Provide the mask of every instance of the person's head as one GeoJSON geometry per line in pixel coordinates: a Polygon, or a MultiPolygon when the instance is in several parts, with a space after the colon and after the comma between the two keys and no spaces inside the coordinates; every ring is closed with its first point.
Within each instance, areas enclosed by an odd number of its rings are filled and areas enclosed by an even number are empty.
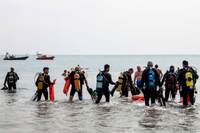
{"type": "Polygon", "coordinates": [[[137,71],[141,71],[141,67],[139,66],[137,66],[137,71]]]}
{"type": "Polygon", "coordinates": [[[11,67],[10,70],[13,71],[14,71],[14,67],[11,67]]]}
{"type": "Polygon", "coordinates": [[[156,70],[158,67],[157,63],[155,66],[156,70]]]}
{"type": "Polygon", "coordinates": [[[187,67],[188,65],[188,61],[184,60],[182,63],[183,67],[187,67]]]}
{"type": "Polygon", "coordinates": [[[49,72],[49,68],[48,67],[44,67],[43,70],[43,72],[48,74],[49,72]]]}
{"type": "Polygon", "coordinates": [[[130,68],[129,71],[130,75],[131,74],[134,72],[133,68],[130,68]]]}
{"type": "Polygon", "coordinates": [[[174,68],[175,69],[173,65],[171,65],[169,69],[171,71],[169,72],[174,72],[174,68]]]}
{"type": "Polygon", "coordinates": [[[79,66],[75,67],[75,71],[79,71],[81,69],[78,67],[79,66]]]}
{"type": "Polygon", "coordinates": [[[177,71],[178,70],[181,68],[177,67],[177,71]]]}
{"type": "Polygon", "coordinates": [[[153,67],[153,62],[152,61],[148,61],[147,64],[148,67],[153,67]]]}
{"type": "Polygon", "coordinates": [[[85,71],[82,71],[83,75],[85,75],[85,71]]]}
{"type": "Polygon", "coordinates": [[[66,71],[68,70],[64,70],[64,73],[68,72],[66,71]]]}
{"type": "Polygon", "coordinates": [[[110,69],[110,65],[106,64],[104,66],[104,70],[108,72],[109,72],[110,69]]]}

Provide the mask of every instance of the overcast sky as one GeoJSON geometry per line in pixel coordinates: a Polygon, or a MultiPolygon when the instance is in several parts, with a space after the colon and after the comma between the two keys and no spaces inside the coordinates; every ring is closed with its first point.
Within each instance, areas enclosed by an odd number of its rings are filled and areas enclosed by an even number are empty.
{"type": "Polygon", "coordinates": [[[0,0],[1,4],[0,15],[0,54],[4,54],[8,52],[11,54],[35,54],[37,51],[45,54],[125,54],[199,54],[200,38],[200,0],[0,0]]]}

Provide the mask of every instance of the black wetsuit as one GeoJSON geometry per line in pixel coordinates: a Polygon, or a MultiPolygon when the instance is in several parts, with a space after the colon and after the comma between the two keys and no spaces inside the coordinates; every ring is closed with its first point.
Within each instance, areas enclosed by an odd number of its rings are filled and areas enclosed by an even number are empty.
{"type": "MultiPolygon", "coordinates": [[[[45,73],[43,73],[42,76],[44,76],[43,89],[38,89],[37,93],[38,92],[37,102],[38,101],[42,100],[41,99],[42,93],[44,96],[46,101],[47,99],[48,101],[48,92],[47,88],[50,87],[48,86],[55,83],[51,83],[50,78],[50,76],[49,75],[45,73]],[[45,74],[45,76],[43,75],[45,74]]],[[[38,78],[35,84],[36,84],[37,87],[38,85],[38,78]]]]}
{"type": "Polygon", "coordinates": [[[70,78],[71,76],[71,82],[72,88],[71,86],[70,96],[75,96],[73,95],[77,92],[78,94],[79,101],[80,100],[84,99],[83,98],[82,91],[82,86],[84,83],[85,78],[84,74],[77,71],[72,71],[69,76],[70,78]],[[81,89],[77,91],[77,90],[75,88],[74,80],[74,76],[76,73],[77,72],[80,76],[81,89]]]}
{"type": "Polygon", "coordinates": [[[5,78],[4,85],[5,87],[7,82],[9,90],[13,89],[11,88],[16,89],[16,83],[18,79],[19,81],[19,78],[17,74],[18,73],[13,72],[15,71],[12,71],[8,72],[5,78]]]}
{"type": "Polygon", "coordinates": [[[155,103],[155,99],[157,98],[157,89],[156,91],[157,86],[160,86],[160,81],[158,73],[156,69],[154,68],[152,68],[153,72],[154,72],[155,80],[155,88],[150,91],[149,86],[149,81],[148,77],[149,75],[148,73],[150,69],[148,66],[143,72],[142,77],[141,86],[144,86],[144,82],[145,84],[145,89],[143,90],[145,101],[145,105],[148,106],[149,106],[149,99],[151,96],[151,104],[155,103]]]}
{"type": "MultiPolygon", "coordinates": [[[[132,91],[133,89],[132,83],[133,85],[131,74],[127,71],[123,73],[124,81],[123,79],[122,92],[122,96],[128,97],[128,91],[129,91],[128,87],[130,86],[132,91]]],[[[131,90],[132,96],[133,94],[131,90]]]]}
{"type": "Polygon", "coordinates": [[[110,72],[109,74],[105,69],[103,72],[102,70],[102,75],[107,79],[104,79],[103,91],[102,89],[102,91],[98,91],[98,97],[96,101],[96,103],[99,103],[103,95],[106,97],[106,102],[109,102],[110,101],[110,97],[109,84],[115,85],[115,84],[112,80],[110,72]]]}
{"type": "Polygon", "coordinates": [[[199,76],[198,77],[197,72],[194,71],[193,68],[189,67],[185,67],[181,69],[180,69],[178,73],[178,77],[177,80],[181,86],[182,88],[183,104],[184,105],[188,106],[187,105],[188,103],[187,99],[188,97],[188,93],[190,98],[190,102],[193,106],[194,102],[194,98],[193,100],[194,94],[194,89],[190,89],[186,86],[186,82],[185,75],[187,72],[191,72],[192,74],[193,79],[193,83],[194,85],[196,84],[196,80],[197,80],[199,76]]]}
{"type": "Polygon", "coordinates": [[[171,91],[172,98],[175,98],[177,90],[176,86],[177,82],[177,77],[176,73],[167,71],[164,75],[164,76],[161,82],[161,87],[164,83],[165,81],[165,101],[168,101],[169,95],[171,91]],[[170,76],[173,76],[173,81],[168,81],[171,79],[170,76]]]}

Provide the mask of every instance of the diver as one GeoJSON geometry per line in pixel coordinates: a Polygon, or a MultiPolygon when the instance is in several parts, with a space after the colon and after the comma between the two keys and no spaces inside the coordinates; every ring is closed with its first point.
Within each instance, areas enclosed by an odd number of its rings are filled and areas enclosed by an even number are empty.
{"type": "Polygon", "coordinates": [[[36,83],[35,83],[38,89],[37,90],[38,95],[37,96],[37,101],[40,101],[41,99],[42,93],[44,96],[46,101],[47,99],[48,101],[48,92],[47,88],[50,87],[48,86],[52,84],[53,86],[55,83],[56,82],[51,82],[50,80],[50,76],[48,75],[49,71],[49,68],[48,67],[44,67],[43,69],[43,73],[40,73],[36,81],[36,83]]]}
{"type": "Polygon", "coordinates": [[[123,81],[122,89],[120,90],[122,90],[121,97],[123,96],[128,97],[129,86],[131,88],[131,92],[133,96],[134,94],[133,89],[134,91],[133,85],[132,78],[131,74],[132,75],[134,71],[133,68],[130,68],[129,70],[123,73],[124,80],[123,81]]]}
{"type": "Polygon", "coordinates": [[[109,84],[115,85],[116,83],[115,84],[112,80],[111,74],[109,73],[108,73],[110,69],[110,67],[107,63],[105,66],[104,64],[104,71],[101,71],[97,76],[97,86],[96,90],[98,94],[98,99],[97,97],[96,104],[98,104],[99,103],[103,95],[105,96],[106,100],[106,102],[110,102],[110,97],[109,84]]]}
{"type": "Polygon", "coordinates": [[[119,91],[121,95],[120,97],[124,96],[127,97],[128,97],[128,93],[130,89],[132,95],[136,95],[140,93],[140,91],[133,83],[132,78],[131,74],[132,75],[134,71],[133,68],[128,69],[130,70],[124,72],[119,75],[118,80],[116,84],[110,92],[110,93],[113,97],[115,90],[119,91]]]}
{"type": "Polygon", "coordinates": [[[178,71],[178,76],[177,80],[179,84],[180,84],[182,88],[183,104],[183,105],[187,106],[188,104],[188,100],[187,102],[188,96],[189,94],[190,100],[191,105],[194,105],[194,93],[198,93],[197,92],[195,85],[197,80],[199,76],[197,75],[197,71],[193,69],[194,68],[188,66],[188,61],[184,60],[182,63],[183,68],[178,71]]]}
{"type": "Polygon", "coordinates": [[[6,87],[6,82],[8,86],[9,91],[10,90],[12,90],[12,87],[15,91],[16,89],[16,83],[19,79],[18,75],[16,75],[18,74],[14,72],[14,67],[11,67],[10,69],[11,71],[7,73],[6,78],[5,76],[4,87],[6,87]]]}
{"type": "Polygon", "coordinates": [[[174,65],[170,66],[169,71],[168,71],[165,73],[163,78],[161,82],[161,87],[164,83],[165,81],[165,101],[168,101],[169,95],[171,91],[172,100],[174,100],[177,92],[177,86],[176,88],[177,82],[177,75],[176,75],[174,66],[172,66],[174,65]]]}
{"type": "Polygon", "coordinates": [[[149,106],[149,100],[151,96],[151,104],[155,104],[155,100],[157,97],[157,86],[161,86],[160,85],[159,75],[156,69],[154,68],[153,67],[153,62],[149,61],[148,60],[147,67],[143,72],[142,77],[141,86],[144,86],[144,82],[145,84],[145,88],[143,88],[143,90],[145,101],[145,105],[148,106],[149,106]]]}
{"type": "Polygon", "coordinates": [[[83,99],[82,88],[83,83],[84,85],[84,80],[87,88],[88,89],[89,89],[88,82],[85,76],[84,77],[84,73],[79,69],[81,68],[77,66],[74,71],[73,71],[64,79],[66,80],[71,77],[71,85],[72,85],[70,93],[70,99],[68,100],[72,101],[75,93],[76,93],[77,91],[79,100],[82,100],[83,99]]]}

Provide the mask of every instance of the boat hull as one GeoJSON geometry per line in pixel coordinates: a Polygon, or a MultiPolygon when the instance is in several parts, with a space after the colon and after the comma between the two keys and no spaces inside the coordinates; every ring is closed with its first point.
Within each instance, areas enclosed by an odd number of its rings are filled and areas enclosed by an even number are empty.
{"type": "Polygon", "coordinates": [[[25,60],[29,57],[27,56],[25,57],[21,57],[9,58],[4,58],[4,60],[25,60]]]}
{"type": "Polygon", "coordinates": [[[38,60],[52,60],[56,57],[52,56],[50,57],[41,57],[35,58],[38,60]]]}

